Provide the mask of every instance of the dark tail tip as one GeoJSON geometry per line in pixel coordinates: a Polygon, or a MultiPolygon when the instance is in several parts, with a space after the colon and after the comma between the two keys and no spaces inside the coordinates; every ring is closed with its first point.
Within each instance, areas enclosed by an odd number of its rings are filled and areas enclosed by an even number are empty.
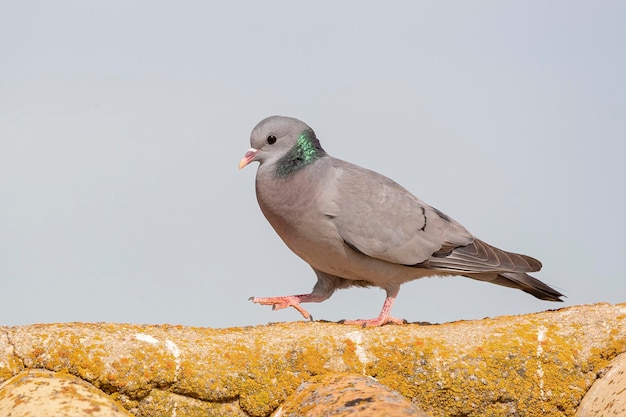
{"type": "Polygon", "coordinates": [[[543,300],[557,302],[561,302],[565,301],[560,297],[566,297],[566,296],[555,290],[549,292],[532,288],[533,289],[528,289],[522,288],[521,290],[527,293],[532,295],[537,298],[543,300]]]}
{"type": "Polygon", "coordinates": [[[517,288],[539,299],[548,301],[561,302],[565,301],[560,297],[565,297],[565,295],[544,283],[529,275],[524,273],[503,273],[498,275],[515,284],[517,288]]]}

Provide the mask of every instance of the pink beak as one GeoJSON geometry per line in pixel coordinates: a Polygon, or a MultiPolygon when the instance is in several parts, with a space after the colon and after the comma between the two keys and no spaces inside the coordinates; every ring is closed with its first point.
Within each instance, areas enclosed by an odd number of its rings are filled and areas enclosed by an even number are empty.
{"type": "Polygon", "coordinates": [[[250,148],[245,154],[243,158],[240,160],[239,165],[239,169],[241,169],[248,165],[249,163],[253,161],[258,152],[258,150],[254,148],[250,148]]]}

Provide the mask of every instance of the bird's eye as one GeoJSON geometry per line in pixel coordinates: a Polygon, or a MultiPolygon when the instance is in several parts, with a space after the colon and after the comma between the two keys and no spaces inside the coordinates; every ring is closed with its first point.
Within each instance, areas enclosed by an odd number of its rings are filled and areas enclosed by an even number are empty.
{"type": "Polygon", "coordinates": [[[276,136],[272,135],[269,135],[267,138],[267,143],[271,145],[275,143],[277,139],[276,136]]]}

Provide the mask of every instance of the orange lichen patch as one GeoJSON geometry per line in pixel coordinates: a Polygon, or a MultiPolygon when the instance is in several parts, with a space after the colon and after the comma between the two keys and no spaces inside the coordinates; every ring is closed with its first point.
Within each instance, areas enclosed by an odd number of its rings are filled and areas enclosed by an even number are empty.
{"type": "Polygon", "coordinates": [[[355,342],[349,338],[344,339],[344,348],[341,356],[346,367],[354,372],[359,372],[363,365],[363,364],[358,357],[357,352],[357,346],[355,342]]]}

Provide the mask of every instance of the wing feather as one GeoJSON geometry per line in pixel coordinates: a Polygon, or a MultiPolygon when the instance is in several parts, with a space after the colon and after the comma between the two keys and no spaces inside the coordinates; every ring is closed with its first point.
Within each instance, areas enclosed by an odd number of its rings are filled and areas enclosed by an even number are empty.
{"type": "Polygon", "coordinates": [[[538,260],[528,256],[509,252],[499,249],[487,244],[479,239],[475,239],[471,244],[465,246],[457,247],[444,257],[434,255],[429,261],[429,268],[448,271],[469,272],[486,272],[493,271],[522,273],[525,272],[532,272],[540,270],[542,265],[538,260]]]}
{"type": "Polygon", "coordinates": [[[332,216],[340,236],[348,246],[368,256],[403,265],[414,265],[427,261],[436,253],[471,244],[474,238],[463,226],[420,200],[395,182],[379,174],[340,160],[335,160],[336,178],[336,187],[331,187],[335,192],[332,198],[334,208],[328,214],[332,216]]]}
{"type": "Polygon", "coordinates": [[[501,250],[476,238],[460,224],[440,211],[423,202],[397,183],[377,173],[340,160],[335,159],[333,163],[336,170],[335,181],[332,209],[328,214],[336,225],[338,233],[349,248],[368,256],[398,264],[441,271],[464,273],[499,272],[523,273],[541,270],[541,262],[531,257],[501,250]]]}

